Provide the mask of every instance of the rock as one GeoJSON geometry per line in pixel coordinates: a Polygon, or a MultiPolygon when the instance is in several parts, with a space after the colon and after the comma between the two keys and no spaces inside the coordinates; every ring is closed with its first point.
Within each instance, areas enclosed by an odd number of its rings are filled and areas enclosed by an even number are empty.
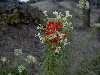
{"type": "Polygon", "coordinates": [[[94,23],[99,23],[100,11],[99,9],[92,9],[91,12],[91,20],[90,21],[92,26],[96,24],[94,23]]]}
{"type": "MultiPolygon", "coordinates": [[[[39,8],[32,7],[27,4],[17,4],[10,2],[6,2],[8,3],[1,3],[0,5],[0,9],[1,7],[0,12],[1,14],[0,15],[5,14],[6,18],[5,17],[5,21],[10,19],[14,17],[15,16],[10,16],[12,15],[14,10],[17,9],[18,9],[18,14],[17,18],[20,22],[21,23],[28,25],[29,23],[33,23],[34,21],[34,24],[38,24],[42,22],[44,20],[42,19],[44,15],[43,14],[40,10],[37,9],[39,8]],[[37,21],[36,22],[36,20],[37,20],[37,21]]],[[[4,20],[3,19],[3,21],[4,21],[4,20]]],[[[7,24],[8,24],[8,23],[7,22],[7,24]]],[[[10,24],[10,23],[9,22],[9,24],[10,24]]]]}
{"type": "Polygon", "coordinates": [[[37,24],[42,23],[43,19],[44,20],[42,16],[44,16],[38,9],[25,4],[19,5],[20,4],[6,3],[8,4],[4,3],[1,3],[0,6],[1,9],[0,10],[1,13],[6,13],[7,15],[7,16],[11,14],[11,10],[16,7],[17,8],[19,9],[21,13],[18,18],[19,20],[20,18],[20,23],[11,25],[10,23],[10,25],[6,23],[5,22],[5,21],[2,22],[1,20],[0,25],[0,56],[4,56],[13,57],[14,54],[13,53],[14,49],[20,48],[22,49],[24,53],[28,54],[32,54],[33,56],[33,54],[39,56],[33,51],[39,50],[41,47],[40,43],[38,38],[35,37],[35,33],[36,35],[38,31],[37,32],[36,25],[39,25],[37,24]],[[39,42],[37,43],[39,44],[35,44],[35,41],[39,42]],[[32,17],[31,21],[30,22],[30,18],[28,17],[32,17]],[[6,12],[7,11],[9,12],[6,12]]]}
{"type": "Polygon", "coordinates": [[[41,43],[35,44],[34,40],[35,41],[39,42],[39,39],[34,37],[35,35],[36,33],[37,35],[37,30],[35,26],[39,24],[40,23],[42,23],[44,19],[43,18],[44,15],[43,15],[41,11],[36,8],[30,6],[26,4],[17,4],[9,2],[5,2],[7,3],[0,3],[0,15],[5,13],[6,16],[4,17],[6,17],[5,20],[1,20],[3,18],[0,18],[0,52],[0,56],[6,56],[10,58],[12,57],[12,59],[14,55],[13,50],[17,48],[21,48],[24,52],[24,53],[29,54],[34,54],[35,49],[36,50],[40,50],[38,49],[42,46],[38,45],[41,43]],[[17,18],[19,21],[20,19],[20,22],[16,24],[15,23],[11,24],[12,23],[6,23],[6,20],[10,18],[8,17],[11,16],[12,12],[16,7],[18,9],[20,13],[18,17],[17,18]]]}
{"type": "Polygon", "coordinates": [[[69,10],[70,12],[77,13],[78,11],[77,12],[78,7],[77,9],[77,3],[73,2],[58,2],[58,5],[51,2],[45,1],[41,1],[43,2],[34,3],[36,4],[31,4],[31,6],[36,7],[37,7],[42,11],[48,11],[48,13],[52,14],[53,10],[54,11],[64,12],[69,10]]]}

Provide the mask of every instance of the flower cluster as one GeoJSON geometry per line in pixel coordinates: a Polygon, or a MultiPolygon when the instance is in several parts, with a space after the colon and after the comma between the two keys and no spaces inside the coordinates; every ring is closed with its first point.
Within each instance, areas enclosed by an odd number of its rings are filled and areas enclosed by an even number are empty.
{"type": "Polygon", "coordinates": [[[59,13],[55,11],[55,12],[52,13],[57,17],[55,18],[49,18],[47,12],[47,11],[42,12],[46,15],[44,16],[47,16],[47,23],[44,28],[40,23],[39,26],[36,28],[38,29],[46,31],[42,34],[41,33],[37,33],[39,34],[35,36],[39,36],[39,37],[41,41],[41,43],[43,43],[47,42],[51,45],[51,49],[54,50],[56,51],[54,52],[58,52],[59,54],[59,52],[63,45],[64,45],[68,44],[67,37],[69,33],[70,29],[74,28],[72,27],[71,26],[72,23],[68,21],[68,18],[73,16],[69,14],[69,11],[65,11],[66,13],[66,15],[62,14],[61,12],[59,13]]]}
{"type": "Polygon", "coordinates": [[[78,5],[77,6],[82,9],[89,9],[89,2],[85,0],[80,0],[78,5]]]}
{"type": "Polygon", "coordinates": [[[6,75],[13,75],[10,73],[8,74],[6,75]]]}
{"type": "Polygon", "coordinates": [[[98,23],[94,26],[99,27],[100,27],[100,23],[98,23]]]}
{"type": "Polygon", "coordinates": [[[15,49],[14,52],[16,56],[18,56],[22,54],[22,50],[20,49],[15,49]]]}
{"type": "MultiPolygon", "coordinates": [[[[0,62],[1,62],[0,65],[0,75],[2,74],[9,75],[16,75],[16,73],[18,73],[22,75],[25,73],[29,73],[28,72],[29,66],[28,68],[29,64],[31,66],[36,63],[36,58],[34,56],[30,55],[28,55],[25,59],[21,59],[21,61],[19,57],[17,57],[14,59],[12,61],[8,59],[5,57],[1,57],[0,62]],[[15,72],[13,71],[18,70],[15,72]],[[17,59],[16,60],[16,58],[17,58],[17,59]],[[19,62],[20,62],[20,63],[19,64],[19,62]],[[13,63],[15,64],[12,64],[13,63]],[[7,67],[9,68],[6,68],[7,67]],[[11,70],[11,71],[10,72],[10,70],[11,70]]],[[[14,54],[17,56],[21,55],[22,54],[22,50],[20,49],[14,49],[14,54]]],[[[27,74],[25,74],[25,75],[26,75],[27,74]]]]}
{"type": "Polygon", "coordinates": [[[27,57],[25,60],[28,64],[32,64],[36,63],[36,58],[30,55],[28,56],[27,57]]]}
{"type": "Polygon", "coordinates": [[[7,62],[7,58],[5,57],[1,57],[1,61],[4,63],[7,62]]]}
{"type": "Polygon", "coordinates": [[[18,72],[21,73],[25,70],[25,67],[23,65],[19,65],[21,66],[18,66],[18,72]]]}

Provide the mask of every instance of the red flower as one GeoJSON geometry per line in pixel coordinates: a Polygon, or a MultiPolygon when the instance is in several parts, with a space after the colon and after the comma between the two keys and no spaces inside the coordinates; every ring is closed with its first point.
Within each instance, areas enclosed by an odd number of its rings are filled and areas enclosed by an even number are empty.
{"type": "Polygon", "coordinates": [[[46,27],[46,29],[49,29],[54,30],[55,26],[54,22],[50,21],[48,21],[46,27]]]}
{"type": "Polygon", "coordinates": [[[54,31],[45,31],[45,35],[49,35],[54,33],[54,31]]]}
{"type": "Polygon", "coordinates": [[[59,39],[55,38],[52,40],[56,43],[59,41],[57,40],[59,39]]]}
{"type": "Polygon", "coordinates": [[[55,26],[55,28],[58,29],[62,27],[63,26],[62,23],[58,22],[60,23],[56,23],[55,26]]]}
{"type": "Polygon", "coordinates": [[[55,42],[52,40],[54,39],[50,40],[50,42],[55,42]]]}
{"type": "Polygon", "coordinates": [[[58,43],[59,40],[56,38],[53,39],[49,41],[51,42],[54,43],[52,42],[58,43]]]}
{"type": "Polygon", "coordinates": [[[47,36],[46,38],[45,36],[44,39],[48,40],[47,36]]]}
{"type": "Polygon", "coordinates": [[[50,49],[55,50],[56,50],[56,47],[53,47],[50,49]]]}
{"type": "Polygon", "coordinates": [[[55,23],[51,21],[48,21],[46,27],[46,29],[48,29],[52,30],[61,28],[63,26],[62,23],[58,22],[59,23],[55,23]]]}
{"type": "Polygon", "coordinates": [[[66,38],[67,36],[67,34],[65,33],[63,33],[63,37],[61,38],[66,38]]]}
{"type": "Polygon", "coordinates": [[[47,24],[47,26],[52,25],[55,23],[51,21],[48,21],[47,24]]]}

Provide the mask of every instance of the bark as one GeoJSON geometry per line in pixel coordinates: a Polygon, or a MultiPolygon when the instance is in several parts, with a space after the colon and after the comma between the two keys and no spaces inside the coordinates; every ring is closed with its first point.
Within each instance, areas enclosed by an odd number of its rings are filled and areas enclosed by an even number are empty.
{"type": "Polygon", "coordinates": [[[90,9],[85,10],[87,9],[83,9],[83,25],[86,27],[90,27],[90,9]]]}

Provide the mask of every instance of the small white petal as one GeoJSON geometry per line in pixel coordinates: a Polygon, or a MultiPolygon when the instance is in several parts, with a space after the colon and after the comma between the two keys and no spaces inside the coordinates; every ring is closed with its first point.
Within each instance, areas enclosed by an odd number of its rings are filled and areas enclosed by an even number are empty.
{"type": "Polygon", "coordinates": [[[54,11],[56,12],[53,12],[54,15],[58,16],[58,12],[54,11]]]}
{"type": "Polygon", "coordinates": [[[48,12],[46,11],[42,12],[45,14],[48,12]]]}
{"type": "Polygon", "coordinates": [[[56,53],[59,53],[59,50],[55,50],[56,53]]]}

